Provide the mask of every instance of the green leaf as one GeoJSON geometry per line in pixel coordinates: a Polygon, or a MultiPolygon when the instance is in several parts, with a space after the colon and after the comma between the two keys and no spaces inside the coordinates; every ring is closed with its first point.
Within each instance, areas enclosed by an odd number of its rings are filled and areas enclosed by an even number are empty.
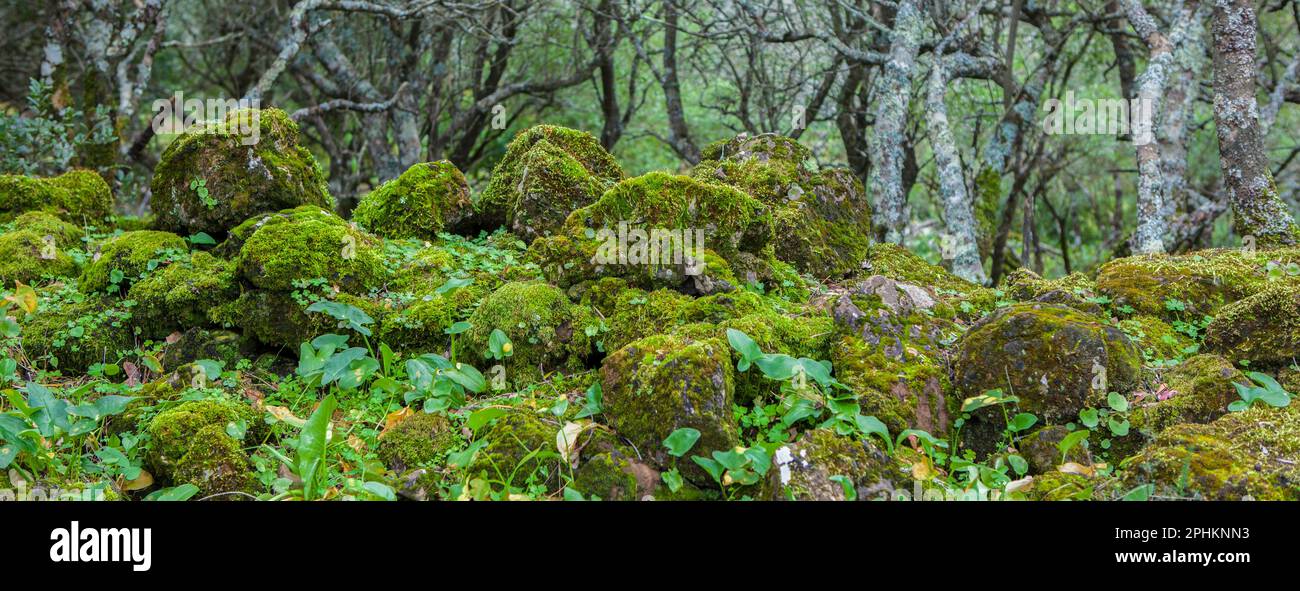
{"type": "Polygon", "coordinates": [[[368,481],[363,484],[362,488],[372,495],[386,501],[392,501],[396,500],[396,495],[394,490],[389,486],[383,483],[374,481],[368,481]]]}
{"type": "Polygon", "coordinates": [[[1027,461],[1023,457],[1013,454],[1006,457],[1008,462],[1008,463],[1015,472],[1018,475],[1022,476],[1027,473],[1028,467],[1027,461]]]}
{"type": "Polygon", "coordinates": [[[701,436],[701,432],[693,428],[686,427],[674,430],[662,443],[668,450],[671,455],[677,457],[683,457],[697,442],[701,436]]]}
{"type": "Polygon", "coordinates": [[[162,489],[149,494],[145,500],[158,501],[184,501],[189,499],[199,492],[199,488],[196,485],[187,483],[179,486],[162,489]]]}
{"type": "Polygon", "coordinates": [[[205,232],[199,232],[189,237],[189,242],[193,245],[213,245],[217,244],[214,238],[205,232]]]}
{"type": "Polygon", "coordinates": [[[1155,484],[1142,484],[1130,490],[1121,497],[1121,500],[1126,501],[1148,501],[1154,492],[1155,484]]]}
{"type": "Polygon", "coordinates": [[[835,475],[828,478],[831,481],[840,484],[846,501],[857,501],[857,491],[851,478],[843,475],[835,475]]]}
{"type": "Polygon", "coordinates": [[[1129,433],[1130,425],[1129,421],[1125,419],[1121,420],[1113,416],[1108,420],[1108,426],[1112,434],[1117,437],[1121,437],[1125,436],[1129,433]]]}
{"type": "Polygon", "coordinates": [[[683,479],[678,469],[673,467],[672,469],[661,474],[661,478],[668,487],[670,492],[676,493],[683,485],[683,479]]]}
{"type": "Polygon", "coordinates": [[[718,484],[721,484],[722,475],[725,469],[720,463],[711,459],[700,456],[692,456],[691,459],[698,465],[705,469],[718,484]]]}
{"type": "Polygon", "coordinates": [[[1062,456],[1062,462],[1068,453],[1068,452],[1083,441],[1087,439],[1091,432],[1087,430],[1080,430],[1069,433],[1056,445],[1062,456]]]}
{"type": "Polygon", "coordinates": [[[337,404],[333,395],[328,395],[307,420],[299,436],[296,459],[297,465],[297,474],[303,481],[305,499],[314,500],[317,496],[319,484],[317,480],[323,469],[331,416],[337,404]]]}
{"type": "Polygon", "coordinates": [[[444,333],[450,335],[461,334],[471,329],[473,325],[467,321],[459,321],[454,323],[446,329],[444,329],[444,333]]]}
{"type": "Polygon", "coordinates": [[[1099,423],[1099,412],[1097,409],[1090,408],[1079,411],[1079,415],[1080,421],[1089,429],[1095,428],[1099,423]]]}
{"type": "Polygon", "coordinates": [[[460,278],[455,277],[447,279],[447,281],[435,290],[435,293],[441,295],[451,291],[471,285],[475,281],[471,278],[460,278]]]}
{"type": "Polygon", "coordinates": [[[890,453],[892,454],[894,445],[889,433],[886,425],[874,416],[864,415],[859,414],[854,419],[856,427],[865,435],[877,435],[884,441],[890,453]]]}
{"type": "Polygon", "coordinates": [[[1008,427],[1015,432],[1020,432],[1028,429],[1038,422],[1038,418],[1031,413],[1019,413],[1013,417],[1008,427]]]}
{"type": "Polygon", "coordinates": [[[596,381],[586,390],[586,402],[583,407],[575,417],[579,419],[594,416],[603,412],[603,391],[600,382],[596,381]]]}
{"type": "Polygon", "coordinates": [[[732,348],[740,354],[741,358],[737,365],[737,370],[743,372],[747,370],[751,363],[763,356],[763,353],[755,341],[743,332],[738,330],[729,328],[726,332],[728,341],[732,348]]]}
{"type": "Polygon", "coordinates": [[[466,427],[470,429],[472,433],[477,433],[480,429],[494,419],[503,416],[508,413],[506,409],[498,407],[490,407],[474,411],[466,421],[466,427]]]}
{"type": "Polygon", "coordinates": [[[500,360],[513,355],[513,345],[505,332],[499,329],[493,329],[489,336],[488,344],[491,357],[496,360],[500,360]]]}
{"type": "Polygon", "coordinates": [[[1107,399],[1109,407],[1117,412],[1125,412],[1128,410],[1129,406],[1127,399],[1117,392],[1110,392],[1107,399]]]}

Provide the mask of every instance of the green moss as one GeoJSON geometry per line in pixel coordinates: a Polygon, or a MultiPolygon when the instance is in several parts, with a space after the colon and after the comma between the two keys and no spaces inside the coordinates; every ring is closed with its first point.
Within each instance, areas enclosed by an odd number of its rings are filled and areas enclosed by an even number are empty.
{"type": "Polygon", "coordinates": [[[1074,462],[1085,466],[1091,463],[1086,449],[1082,446],[1073,446],[1063,458],[1058,446],[1071,431],[1064,425],[1047,425],[1036,430],[1016,443],[1016,448],[1020,455],[1027,461],[1030,474],[1039,475],[1054,473],[1058,466],[1067,462],[1074,462]]]}
{"type": "MultiPolygon", "coordinates": [[[[274,347],[286,347],[293,350],[323,333],[353,334],[353,343],[361,343],[361,338],[347,329],[339,327],[337,321],[323,313],[307,313],[310,302],[296,300],[291,294],[264,290],[245,291],[235,302],[214,307],[209,310],[209,317],[216,324],[227,327],[239,327],[245,335],[254,337],[260,343],[274,347]]],[[[382,304],[371,298],[338,293],[332,300],[354,306],[365,312],[381,326],[387,311],[382,304]]]]}
{"type": "Polygon", "coordinates": [[[451,162],[443,161],[415,164],[400,176],[385,183],[361,199],[353,213],[353,220],[372,232],[388,238],[416,238],[434,240],[441,231],[455,232],[464,230],[473,212],[469,187],[464,176],[451,162]]]}
{"type": "Polygon", "coordinates": [[[511,282],[500,287],[484,300],[470,318],[473,328],[467,332],[461,349],[473,358],[486,358],[489,352],[488,339],[494,328],[506,333],[513,345],[513,355],[505,360],[506,380],[516,388],[539,380],[546,371],[579,371],[594,348],[592,336],[598,329],[599,322],[586,307],[571,304],[561,289],[541,282],[511,282]]]}
{"type": "Polygon", "coordinates": [[[120,290],[124,292],[135,282],[150,275],[158,266],[185,253],[187,246],[185,240],[173,233],[157,231],[132,231],[110,238],[100,245],[97,258],[87,265],[81,277],[80,288],[85,293],[120,290]]]}
{"type": "Polygon", "coordinates": [[[55,215],[67,221],[79,224],[93,223],[103,219],[111,213],[113,204],[110,187],[100,176],[92,171],[78,169],[70,171],[58,177],[40,178],[15,175],[0,175],[0,221],[6,221],[25,211],[44,211],[55,215]]]}
{"type": "MultiPolygon", "coordinates": [[[[712,451],[733,449],[739,442],[738,428],[732,415],[734,396],[734,378],[728,346],[718,339],[693,340],[669,335],[655,335],[632,343],[608,356],[602,367],[602,384],[606,414],[612,426],[646,458],[664,469],[672,464],[661,442],[677,428],[689,427],[699,430],[702,436],[692,452],[707,457],[712,451]]],[[[687,478],[703,486],[712,484],[710,477],[694,464],[677,463],[678,467],[687,478]]]]}
{"type": "Polygon", "coordinates": [[[1186,423],[1207,423],[1227,413],[1227,406],[1238,398],[1233,382],[1249,383],[1248,379],[1227,360],[1215,355],[1203,354],[1188,359],[1164,375],[1166,386],[1176,394],[1164,401],[1147,400],[1136,405],[1129,417],[1134,429],[1153,436],[1174,425],[1186,423]]]}
{"type": "Polygon", "coordinates": [[[450,345],[450,337],[442,332],[458,321],[469,320],[479,302],[491,292],[485,283],[477,283],[443,294],[432,293],[420,296],[403,308],[385,316],[379,333],[381,342],[387,343],[398,351],[421,352],[442,352],[450,345]]]}
{"type": "Polygon", "coordinates": [[[29,358],[47,360],[65,372],[83,371],[89,366],[96,363],[117,361],[121,355],[135,348],[133,328],[133,302],[112,300],[101,296],[85,296],[75,292],[71,294],[61,293],[57,299],[46,293],[40,295],[41,302],[37,312],[23,320],[20,336],[22,347],[29,358]]]}
{"type": "Polygon", "coordinates": [[[460,444],[460,437],[456,430],[446,418],[440,415],[421,412],[416,412],[409,417],[383,432],[379,439],[378,456],[391,469],[397,472],[402,472],[411,468],[430,467],[440,467],[448,452],[460,444]]]}
{"type": "Polygon", "coordinates": [[[1292,364],[1300,357],[1300,284],[1293,283],[1274,286],[1254,295],[1224,307],[1206,329],[1204,347],[1206,351],[1220,353],[1234,361],[1249,360],[1253,367],[1279,367],[1292,364]]]}
{"type": "Polygon", "coordinates": [[[539,125],[523,131],[511,141],[506,154],[494,169],[488,186],[475,204],[481,216],[481,224],[487,228],[505,226],[527,241],[557,232],[570,212],[594,202],[606,189],[625,178],[622,169],[591,134],[553,125],[539,125]]]}
{"type": "Polygon", "coordinates": [[[615,501],[632,501],[638,499],[638,483],[632,463],[628,458],[612,452],[605,452],[588,459],[576,471],[571,487],[589,497],[593,495],[599,496],[602,500],[615,501]]]}
{"type": "Polygon", "coordinates": [[[1061,278],[1049,280],[1041,277],[1030,269],[1020,268],[1007,275],[1004,280],[1003,289],[1009,297],[1020,301],[1033,300],[1051,291],[1062,291],[1085,298],[1092,297],[1096,290],[1095,282],[1084,274],[1076,272],[1061,278]]]}
{"type": "Polygon", "coordinates": [[[1196,343],[1186,334],[1177,331],[1167,323],[1157,317],[1142,315],[1119,321],[1116,325],[1132,339],[1144,356],[1153,361],[1174,360],[1183,358],[1196,343]]]}
{"type": "Polygon", "coordinates": [[[15,281],[31,284],[46,278],[76,277],[79,270],[77,262],[65,249],[53,247],[47,239],[50,235],[31,230],[19,230],[0,235],[0,286],[11,287],[15,281]]]}
{"type": "Polygon", "coordinates": [[[1259,500],[1300,500],[1300,489],[1295,484],[1300,481],[1300,409],[1295,404],[1285,408],[1258,407],[1239,413],[1230,413],[1209,424],[1183,424],[1166,429],[1141,452],[1122,463],[1124,486],[1129,488],[1144,484],[1154,484],[1156,496],[1216,500],[1241,500],[1247,496],[1259,500]]]}
{"type": "Polygon", "coordinates": [[[1092,477],[1079,474],[1056,471],[1050,471],[1035,476],[1026,494],[1030,500],[1043,501],[1068,501],[1113,500],[1127,490],[1117,489],[1115,479],[1097,476],[1092,477]]]}
{"type": "Polygon", "coordinates": [[[306,204],[332,209],[333,203],[326,187],[325,175],[309,150],[299,145],[298,125],[279,109],[233,111],[221,122],[210,123],[201,129],[178,137],[164,150],[151,182],[153,211],[159,228],[184,234],[205,232],[219,239],[231,228],[257,214],[277,211],[306,204]],[[190,186],[194,181],[203,181],[208,197],[201,197],[198,187],[190,186]],[[254,123],[257,127],[257,144],[247,145],[254,123]]]}
{"type": "Polygon", "coordinates": [[[204,252],[194,252],[186,259],[176,260],[131,286],[128,297],[138,302],[137,321],[147,336],[162,337],[176,330],[210,325],[209,309],[233,301],[240,295],[232,264],[204,252]]]}
{"type": "Polygon", "coordinates": [[[176,484],[187,483],[195,484],[203,495],[232,491],[245,491],[251,486],[251,465],[241,443],[226,433],[228,423],[244,421],[247,426],[245,441],[260,441],[267,431],[259,413],[247,405],[225,400],[203,400],[183,403],[154,417],[147,428],[151,441],[147,459],[155,474],[176,484]]]}
{"type": "MultiPolygon", "coordinates": [[[[818,360],[828,359],[835,332],[831,318],[825,315],[801,316],[791,316],[768,310],[737,317],[689,323],[672,330],[674,334],[697,340],[715,338],[725,342],[727,329],[735,329],[743,332],[755,341],[765,353],[783,353],[797,358],[802,357],[818,360]]],[[[746,405],[778,391],[780,383],[766,378],[757,370],[736,373],[735,398],[738,403],[746,405]]],[[[741,359],[738,352],[730,349],[733,365],[741,359]]]]}
{"type": "Polygon", "coordinates": [[[515,409],[498,419],[481,433],[480,438],[487,443],[477,454],[467,470],[471,478],[483,477],[499,486],[505,484],[514,487],[523,487],[531,482],[542,486],[549,490],[557,490],[561,481],[560,474],[565,470],[556,453],[533,453],[535,452],[555,452],[555,438],[560,426],[539,415],[526,410],[515,409]]]}
{"type": "Polygon", "coordinates": [[[13,229],[31,231],[43,236],[49,236],[55,245],[61,249],[81,249],[83,245],[82,239],[85,234],[81,227],[64,221],[50,213],[42,211],[30,211],[16,217],[13,222],[13,229]]]}
{"type": "Polygon", "coordinates": [[[254,489],[255,482],[252,465],[241,443],[227,434],[224,425],[212,424],[200,428],[193,436],[184,455],[179,458],[170,472],[170,480],[174,485],[192,484],[198,487],[201,497],[231,492],[248,492],[254,489]]]}
{"type": "Polygon", "coordinates": [[[295,290],[294,282],[322,278],[347,293],[364,294],[381,283],[385,275],[380,240],[355,228],[329,212],[319,208],[303,207],[266,218],[244,242],[236,262],[239,277],[258,288],[283,292],[295,290]]]}
{"type": "MultiPolygon", "coordinates": [[[[1075,420],[1079,411],[1089,405],[1096,406],[1091,399],[1110,391],[1129,392],[1136,384],[1141,365],[1138,350],[1119,329],[1069,307],[1052,304],[1018,304],[1003,309],[974,326],[958,343],[953,359],[953,381],[958,395],[964,399],[996,389],[1019,398],[1018,410],[1035,414],[1042,424],[1060,424],[1075,420]],[[1100,378],[1100,368],[1105,368],[1106,380],[1103,388],[1093,390],[1094,378],[1100,378]]],[[[1004,417],[999,408],[986,408],[975,412],[963,428],[962,434],[965,445],[981,453],[991,452],[1003,429],[1004,417]]]]}
{"type": "Polygon", "coordinates": [[[1179,319],[1184,314],[1213,315],[1225,304],[1238,300],[1262,290],[1267,283],[1263,269],[1268,257],[1265,251],[1255,252],[1222,249],[1201,251],[1185,255],[1143,255],[1114,260],[1102,266],[1097,272],[1097,290],[1112,299],[1114,306],[1130,306],[1136,313],[1157,316],[1167,320],[1179,319]],[[1165,305],[1168,300],[1179,300],[1187,310],[1171,310],[1165,305]]]}
{"type": "Polygon", "coordinates": [[[251,340],[238,333],[224,330],[210,330],[196,327],[192,327],[180,333],[174,341],[165,343],[161,360],[165,368],[177,368],[200,359],[210,359],[223,362],[225,368],[233,368],[239,360],[243,359],[253,352],[251,340]]]}
{"type": "Polygon", "coordinates": [[[895,489],[903,488],[911,481],[894,460],[872,444],[840,436],[827,429],[817,429],[803,434],[797,442],[777,450],[760,497],[767,500],[802,500],[835,501],[847,500],[844,485],[830,478],[837,477],[848,477],[857,500],[892,500],[895,489]]]}

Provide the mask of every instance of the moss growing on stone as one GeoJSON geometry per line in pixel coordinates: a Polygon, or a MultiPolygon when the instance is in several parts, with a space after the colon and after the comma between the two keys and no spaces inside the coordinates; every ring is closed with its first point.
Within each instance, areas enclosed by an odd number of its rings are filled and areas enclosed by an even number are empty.
{"type": "Polygon", "coordinates": [[[483,226],[490,228],[505,226],[527,241],[557,232],[570,213],[595,201],[606,189],[625,178],[622,169],[591,134],[553,125],[539,125],[523,131],[512,140],[505,155],[493,171],[488,187],[476,202],[483,226]]]}
{"type": "MultiPolygon", "coordinates": [[[[291,350],[323,333],[352,334],[355,343],[360,343],[361,337],[352,332],[338,326],[338,322],[327,314],[316,312],[311,313],[305,312],[311,302],[297,300],[291,294],[265,290],[245,291],[236,301],[211,308],[208,314],[214,323],[227,327],[239,327],[245,335],[251,336],[264,345],[275,347],[285,347],[291,350]]],[[[386,312],[382,304],[370,298],[340,293],[331,300],[357,307],[367,314],[381,326],[386,312]]]]}
{"type": "Polygon", "coordinates": [[[21,229],[0,235],[0,286],[12,287],[15,281],[31,284],[46,278],[77,277],[79,269],[76,261],[65,249],[52,246],[51,235],[27,229],[21,229]]]}
{"type": "Polygon", "coordinates": [[[252,482],[250,463],[241,443],[226,433],[228,423],[243,421],[247,425],[246,440],[258,441],[266,434],[265,426],[259,413],[247,405],[236,402],[215,399],[186,402],[159,414],[151,420],[147,428],[151,441],[147,458],[156,475],[177,484],[188,483],[196,485],[204,495],[233,491],[247,491],[252,482]]]}
{"type": "MultiPolygon", "coordinates": [[[[673,464],[661,442],[677,428],[691,427],[700,431],[702,436],[691,453],[707,457],[715,450],[730,450],[739,443],[738,428],[732,415],[734,396],[734,375],[727,344],[717,339],[692,340],[671,335],[655,335],[632,343],[608,356],[601,369],[606,416],[618,433],[633,444],[643,456],[665,470],[673,464]]],[[[703,486],[712,485],[711,478],[693,463],[678,462],[677,466],[687,478],[703,486]]]]}
{"type": "Polygon", "coordinates": [[[83,245],[82,240],[85,233],[80,226],[66,222],[53,214],[43,211],[30,211],[16,217],[12,223],[14,230],[22,230],[31,231],[43,236],[48,236],[56,246],[62,249],[81,249],[83,245]]]}
{"type": "Polygon", "coordinates": [[[328,211],[319,208],[304,207],[267,217],[243,243],[236,264],[240,278],[258,288],[287,293],[295,289],[294,282],[321,278],[347,293],[364,294],[381,283],[385,274],[381,256],[381,245],[378,239],[355,228],[328,211]]]}
{"type": "Polygon", "coordinates": [[[133,349],[135,345],[133,326],[133,302],[113,300],[104,296],[75,294],[71,299],[55,304],[42,303],[37,313],[26,317],[23,321],[20,334],[21,344],[28,357],[34,360],[46,358],[64,372],[83,371],[92,364],[118,360],[122,354],[133,349]]]}
{"type": "Polygon", "coordinates": [[[469,187],[463,174],[450,161],[417,163],[397,178],[390,180],[362,198],[353,213],[353,220],[370,231],[388,238],[414,238],[434,240],[440,232],[458,232],[466,229],[473,213],[469,187]]]}
{"type": "Polygon", "coordinates": [[[1142,315],[1118,321],[1117,326],[1130,337],[1146,357],[1153,361],[1181,359],[1196,343],[1187,335],[1179,332],[1158,317],[1142,315]]]}
{"type": "Polygon", "coordinates": [[[127,232],[108,239],[100,245],[97,257],[84,269],[79,286],[83,292],[89,293],[120,290],[123,294],[134,283],[154,272],[156,268],[172,259],[183,256],[187,248],[185,240],[173,233],[147,230],[127,232]]]}
{"type": "Polygon", "coordinates": [[[1300,284],[1282,284],[1268,289],[1223,308],[1206,329],[1205,351],[1223,354],[1233,361],[1248,360],[1255,367],[1277,367],[1293,364],[1300,356],[1300,284]]]}
{"type": "Polygon", "coordinates": [[[456,447],[460,441],[460,437],[447,418],[441,415],[421,412],[416,412],[382,433],[379,439],[378,455],[385,465],[396,472],[403,472],[411,468],[432,467],[440,467],[448,452],[456,447]]]}
{"type": "Polygon", "coordinates": [[[231,492],[248,492],[254,489],[255,480],[251,463],[240,442],[228,435],[224,425],[212,424],[200,428],[190,440],[187,450],[170,469],[170,480],[174,485],[192,484],[199,488],[197,494],[204,497],[231,492]]]}
{"type": "Polygon", "coordinates": [[[194,252],[187,258],[174,261],[131,286],[128,297],[137,302],[137,322],[147,336],[162,337],[176,330],[210,325],[209,309],[236,300],[240,292],[232,264],[204,252],[194,252]]]}
{"type": "Polygon", "coordinates": [[[113,204],[111,190],[102,177],[92,171],[77,168],[57,177],[39,178],[16,175],[0,175],[0,221],[6,221],[25,211],[44,211],[76,224],[94,223],[103,219],[111,213],[113,204]]]}
{"type": "MultiPolygon", "coordinates": [[[[1136,385],[1141,364],[1138,350],[1119,329],[1069,307],[1051,304],[1017,304],[1000,310],[976,325],[958,342],[953,357],[953,380],[958,395],[965,399],[996,389],[1019,398],[1018,409],[1036,415],[1043,424],[1061,424],[1075,419],[1079,411],[1090,405],[1096,407],[1090,399],[1110,391],[1128,392],[1136,385]],[[1103,389],[1093,390],[1094,379],[1101,375],[1101,368],[1105,368],[1106,380],[1103,389]]],[[[1004,417],[1000,410],[986,408],[975,412],[963,428],[962,434],[965,445],[981,453],[991,452],[1004,427],[1004,417]]]]}
{"type": "Polygon", "coordinates": [[[1165,374],[1164,379],[1168,389],[1177,392],[1165,401],[1149,400],[1136,404],[1129,417],[1134,429],[1153,436],[1174,425],[1188,423],[1207,423],[1227,413],[1227,406],[1238,398],[1233,382],[1248,384],[1249,380],[1227,360],[1216,355],[1202,354],[1188,359],[1165,374]]]}
{"type": "Polygon", "coordinates": [[[511,282],[500,287],[484,300],[470,318],[473,327],[467,332],[461,349],[476,358],[486,358],[489,352],[488,341],[493,330],[498,329],[505,333],[513,345],[513,354],[505,360],[506,380],[517,388],[540,379],[544,373],[557,370],[574,371],[581,369],[587,356],[595,349],[592,337],[600,323],[584,306],[571,304],[566,295],[556,287],[540,282],[511,282]]]}
{"type": "Polygon", "coordinates": [[[211,330],[195,327],[191,327],[183,332],[173,341],[165,343],[161,360],[165,368],[177,368],[200,359],[210,359],[222,362],[226,368],[232,368],[241,360],[252,354],[253,350],[251,339],[233,331],[221,330],[211,330]]]}
{"type": "Polygon", "coordinates": [[[494,484],[522,487],[531,482],[542,486],[549,490],[557,489],[561,481],[561,472],[564,468],[557,454],[536,452],[554,452],[556,434],[561,426],[527,410],[514,409],[483,430],[478,438],[486,442],[466,471],[471,478],[485,477],[494,484]]]}
{"type": "Polygon", "coordinates": [[[158,228],[184,234],[204,232],[219,238],[238,224],[259,213],[273,212],[306,204],[332,209],[333,203],[326,187],[325,176],[310,151],[299,145],[298,125],[279,109],[234,110],[221,122],[211,122],[202,128],[178,137],[164,150],[151,182],[153,210],[158,228]],[[255,144],[247,144],[254,130],[259,137],[255,144]]]}
{"type": "Polygon", "coordinates": [[[638,499],[639,488],[635,470],[632,463],[628,458],[613,452],[607,452],[598,454],[586,460],[575,473],[573,482],[570,486],[587,497],[594,495],[602,500],[613,501],[630,501],[638,499]]]}
{"type": "Polygon", "coordinates": [[[1263,270],[1266,255],[1246,251],[1221,249],[1201,251],[1185,255],[1167,255],[1159,254],[1136,256],[1111,261],[1097,270],[1097,290],[1113,299],[1113,306],[1129,306],[1137,313],[1156,316],[1168,320],[1179,319],[1181,314],[1213,315],[1224,305],[1256,293],[1266,286],[1263,270]],[[1170,300],[1181,302],[1185,310],[1170,309],[1166,304],[1170,300]]]}
{"type": "Polygon", "coordinates": [[[911,479],[890,456],[869,443],[840,436],[827,429],[817,429],[804,433],[795,443],[780,447],[774,455],[774,460],[759,497],[767,500],[802,500],[835,501],[848,500],[844,484],[831,478],[842,477],[849,479],[849,486],[857,500],[891,500],[895,490],[906,487],[911,479]]]}

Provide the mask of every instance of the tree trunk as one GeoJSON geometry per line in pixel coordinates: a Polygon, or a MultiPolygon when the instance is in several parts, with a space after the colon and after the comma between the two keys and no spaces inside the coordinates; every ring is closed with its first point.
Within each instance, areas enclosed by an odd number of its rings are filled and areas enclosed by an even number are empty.
{"type": "Polygon", "coordinates": [[[874,127],[871,154],[872,167],[868,179],[868,189],[876,200],[874,207],[877,240],[901,244],[907,222],[903,175],[904,160],[903,145],[912,77],[922,31],[921,13],[915,0],[903,0],[899,5],[895,18],[889,59],[886,63],[878,80],[876,96],[878,103],[874,127]]]}
{"type": "Polygon", "coordinates": [[[977,284],[984,284],[987,280],[980,255],[973,206],[967,191],[956,144],[950,128],[944,97],[947,81],[946,71],[941,57],[937,55],[928,84],[926,101],[927,123],[932,149],[934,153],[942,200],[942,210],[946,231],[941,240],[941,249],[945,265],[957,276],[977,284]]]}

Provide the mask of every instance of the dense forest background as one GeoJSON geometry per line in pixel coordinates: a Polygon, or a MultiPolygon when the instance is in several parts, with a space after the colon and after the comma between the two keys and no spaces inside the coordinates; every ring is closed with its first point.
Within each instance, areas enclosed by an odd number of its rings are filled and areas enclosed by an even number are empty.
{"type": "Polygon", "coordinates": [[[632,176],[654,170],[681,170],[698,161],[704,145],[742,133],[780,132],[808,145],[819,167],[847,167],[864,182],[874,202],[879,235],[951,268],[963,249],[978,248],[978,264],[958,274],[993,283],[1021,264],[1054,277],[1152,246],[1152,231],[1167,252],[1241,243],[1223,170],[1246,157],[1221,152],[1218,127],[1234,104],[1257,117],[1263,157],[1282,203],[1294,214],[1300,194],[1300,32],[1300,5],[1293,1],[1057,0],[543,0],[134,0],[0,0],[0,101],[4,173],[53,174],[75,165],[95,168],[112,180],[123,213],[148,214],[148,180],[163,148],[175,137],[155,134],[150,124],[154,101],[174,97],[230,100],[248,97],[291,113],[329,177],[329,188],[345,215],[362,195],[418,162],[447,159],[464,171],[477,192],[517,131],[545,122],[591,131],[632,176]],[[1128,134],[1046,134],[1042,130],[1046,102],[1071,96],[1078,99],[1156,98],[1156,141],[1145,155],[1128,134]],[[1254,39],[1253,69],[1229,60],[1244,38],[1254,39]],[[1214,83],[1234,71],[1251,104],[1233,103],[1227,83],[1214,83]],[[1218,29],[1249,25],[1235,21],[1241,7],[1253,7],[1259,27],[1245,32],[1218,29]]]}

